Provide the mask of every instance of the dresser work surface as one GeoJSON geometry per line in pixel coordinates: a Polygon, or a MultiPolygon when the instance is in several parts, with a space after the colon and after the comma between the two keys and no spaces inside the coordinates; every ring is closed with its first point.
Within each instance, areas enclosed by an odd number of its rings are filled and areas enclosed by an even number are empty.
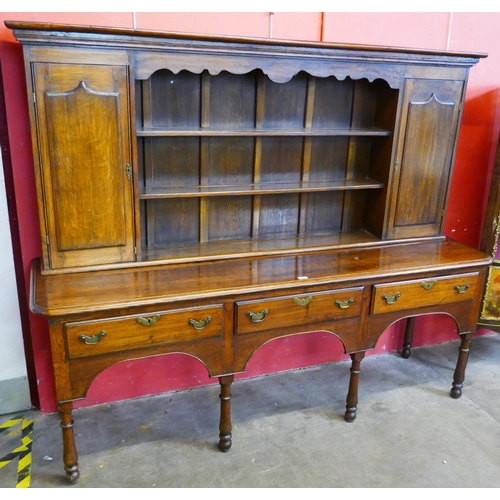
{"type": "Polygon", "coordinates": [[[469,70],[487,54],[314,42],[306,42],[6,21],[23,47],[42,253],[32,266],[31,310],[48,319],[67,480],[74,484],[80,476],[72,419],[73,402],[84,397],[97,374],[121,361],[180,352],[198,359],[220,383],[219,449],[227,452],[232,445],[231,386],[236,374],[243,373],[252,355],[264,344],[279,337],[319,331],[332,332],[352,361],[344,415],[347,423],[356,420],[361,362],[390,324],[408,318],[401,356],[410,357],[415,316],[444,313],[454,318],[461,341],[450,396],[461,397],[469,348],[475,330],[490,256],[444,238],[444,224],[469,70]]]}
{"type": "Polygon", "coordinates": [[[189,265],[137,267],[99,272],[87,272],[59,275],[41,275],[39,261],[35,261],[33,267],[33,279],[32,307],[35,312],[48,316],[72,315],[102,310],[177,302],[184,300],[218,298],[235,294],[269,292],[286,289],[295,290],[312,286],[337,286],[358,280],[375,280],[421,273],[432,274],[443,270],[454,271],[468,267],[483,266],[489,261],[485,254],[450,240],[428,242],[383,245],[373,248],[367,248],[319,252],[305,255],[195,263],[189,265]]]}

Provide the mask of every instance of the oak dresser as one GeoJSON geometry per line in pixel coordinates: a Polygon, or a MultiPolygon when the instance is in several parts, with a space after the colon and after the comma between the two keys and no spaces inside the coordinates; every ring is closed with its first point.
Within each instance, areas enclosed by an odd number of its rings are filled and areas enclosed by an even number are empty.
{"type": "Polygon", "coordinates": [[[485,54],[243,38],[7,21],[24,50],[43,253],[32,266],[31,309],[49,321],[58,405],[63,435],[65,472],[70,483],[78,481],[79,473],[72,418],[73,401],[84,398],[93,379],[107,367],[124,360],[181,352],[199,359],[221,386],[220,450],[231,448],[230,388],[235,374],[244,372],[251,355],[261,346],[277,337],[326,330],[339,338],[352,362],[344,419],[351,423],[356,418],[360,365],[366,351],[374,349],[381,334],[393,323],[408,317],[402,356],[410,357],[414,317],[437,313],[453,316],[461,342],[450,396],[461,396],[470,342],[474,334],[490,256],[443,237],[443,226],[468,72],[485,54]]]}

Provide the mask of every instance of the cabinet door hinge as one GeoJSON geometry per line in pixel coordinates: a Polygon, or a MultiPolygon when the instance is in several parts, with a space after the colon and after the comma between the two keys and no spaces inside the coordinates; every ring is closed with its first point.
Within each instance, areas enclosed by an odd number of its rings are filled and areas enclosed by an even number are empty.
{"type": "Polygon", "coordinates": [[[134,254],[137,255],[137,247],[134,247],[134,254]]]}
{"type": "Polygon", "coordinates": [[[37,93],[33,92],[33,101],[36,106],[36,94],[37,93]]]}
{"type": "Polygon", "coordinates": [[[130,164],[127,164],[126,167],[126,172],[127,180],[130,181],[131,181],[132,174],[132,170],[130,164]]]}

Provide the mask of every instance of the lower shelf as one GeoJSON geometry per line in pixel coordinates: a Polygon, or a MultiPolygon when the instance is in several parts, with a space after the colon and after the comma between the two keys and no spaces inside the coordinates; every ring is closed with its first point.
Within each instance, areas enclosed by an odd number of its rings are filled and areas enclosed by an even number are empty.
{"type": "Polygon", "coordinates": [[[265,255],[297,253],[309,249],[322,250],[342,247],[371,245],[381,242],[378,238],[365,231],[352,232],[333,235],[327,235],[277,239],[234,241],[221,241],[163,249],[151,249],[143,248],[141,254],[141,261],[161,261],[176,262],[199,261],[216,258],[225,259],[265,255]]]}

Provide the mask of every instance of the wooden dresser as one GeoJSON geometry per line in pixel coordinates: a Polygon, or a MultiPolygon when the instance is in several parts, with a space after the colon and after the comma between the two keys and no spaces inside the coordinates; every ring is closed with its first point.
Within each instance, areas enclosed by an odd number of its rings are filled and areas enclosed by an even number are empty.
{"type": "Polygon", "coordinates": [[[228,451],[231,445],[230,387],[235,374],[243,372],[252,354],[267,341],[288,335],[324,330],[338,337],[353,361],[344,419],[351,423],[357,417],[359,368],[366,351],[374,348],[380,335],[394,322],[409,317],[402,356],[410,356],[413,317],[440,312],[454,317],[462,340],[450,395],[456,399],[461,395],[469,347],[476,325],[490,256],[444,238],[443,225],[468,71],[484,54],[211,36],[76,26],[7,22],[24,49],[43,254],[32,267],[31,310],[48,318],[64,447],[64,462],[68,481],[76,482],[79,476],[72,417],[72,401],[83,398],[97,373],[120,361],[175,352],[197,357],[221,386],[220,450],[228,451]]]}

